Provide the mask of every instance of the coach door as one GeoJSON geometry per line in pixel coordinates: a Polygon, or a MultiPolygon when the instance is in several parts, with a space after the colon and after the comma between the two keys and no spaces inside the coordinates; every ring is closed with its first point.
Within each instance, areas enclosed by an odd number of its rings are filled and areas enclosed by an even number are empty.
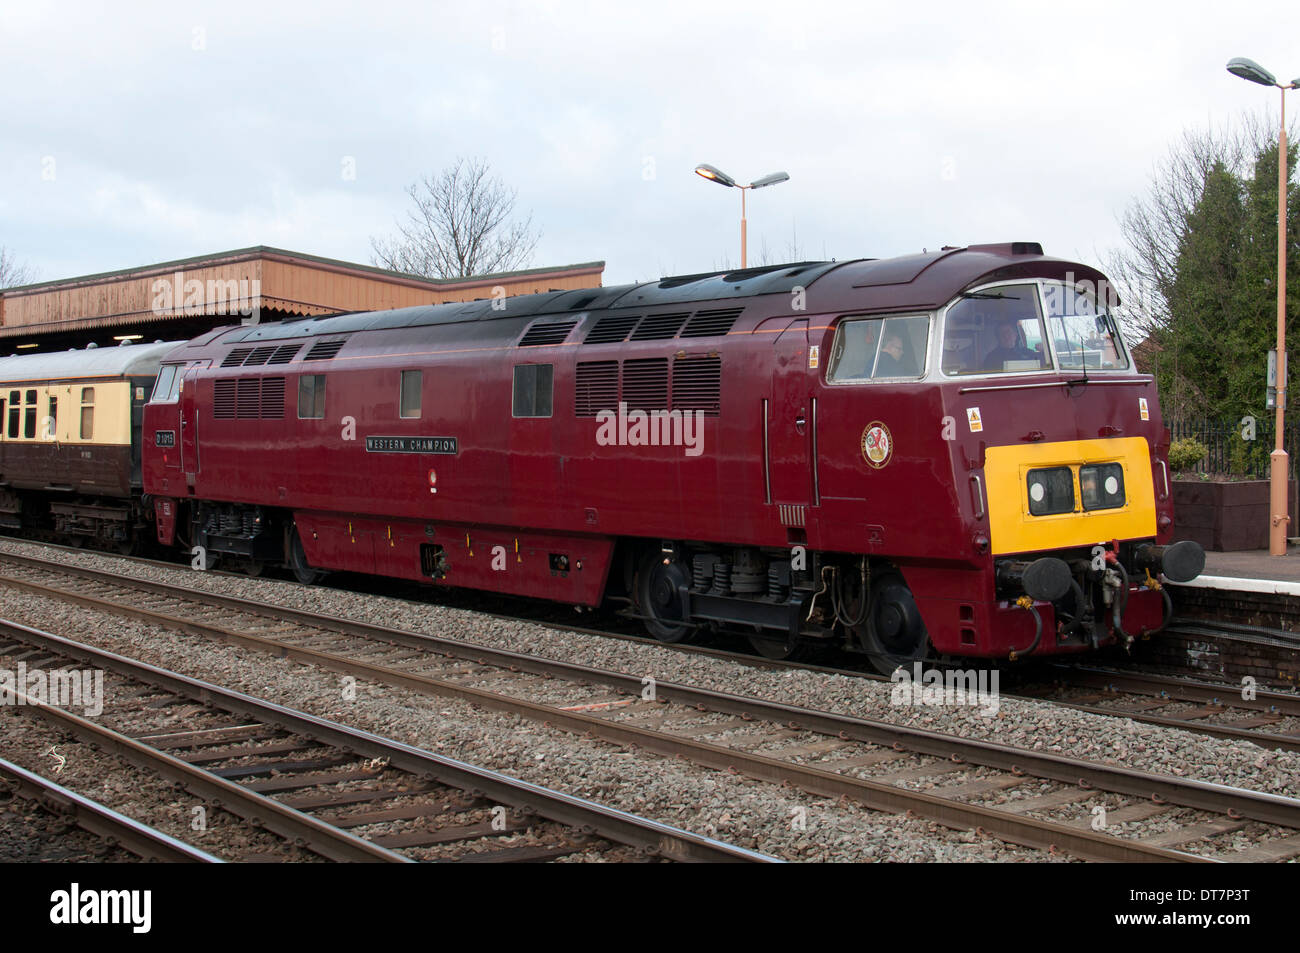
{"type": "Polygon", "coordinates": [[[761,339],[774,337],[771,382],[768,399],[764,401],[765,427],[765,487],[768,503],[775,508],[782,524],[788,528],[789,542],[803,542],[811,515],[808,507],[817,505],[814,461],[816,450],[816,405],[812,387],[814,371],[809,371],[807,319],[798,319],[779,332],[776,322],[760,327],[761,339]]]}

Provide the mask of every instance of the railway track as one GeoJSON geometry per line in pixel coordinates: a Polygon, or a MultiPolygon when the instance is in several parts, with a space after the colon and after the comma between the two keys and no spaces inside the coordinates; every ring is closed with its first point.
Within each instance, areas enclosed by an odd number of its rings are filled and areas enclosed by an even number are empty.
{"type": "Polygon", "coordinates": [[[61,586],[9,579],[28,591],[181,631],[253,647],[282,656],[425,693],[461,699],[625,746],[631,745],[822,795],[848,798],[878,810],[914,813],[953,827],[985,832],[1011,842],[1099,860],[1275,860],[1300,853],[1300,800],[1159,775],[837,714],[667,683],[648,685],[642,678],[223,596],[73,567],[51,567],[39,571],[65,575],[61,586]],[[1262,842],[1243,851],[1218,851],[1206,838],[1247,829],[1262,842]],[[1110,805],[1107,832],[1091,829],[1098,800],[1110,805]],[[1210,848],[1202,854],[1176,849],[1192,844],[1210,848]],[[1172,821],[1172,828],[1142,831],[1172,821]]]}
{"type": "MultiPolygon", "coordinates": [[[[1077,711],[1104,716],[1124,718],[1158,727],[1175,728],[1209,736],[1252,743],[1264,748],[1300,751],[1300,694],[1262,689],[1254,690],[1252,698],[1244,698],[1238,685],[1210,684],[1173,675],[1099,669],[1092,666],[1054,662],[1009,672],[1022,690],[1001,690],[1001,697],[1050,702],[1077,711]]],[[[885,682],[890,679],[864,669],[768,659],[753,653],[747,645],[736,650],[681,643],[668,643],[624,632],[545,620],[537,623],[571,632],[658,646],[681,653],[743,662],[758,669],[807,671],[885,682]]],[[[0,565],[25,566],[34,570],[55,570],[68,568],[52,561],[0,552],[0,565]]],[[[121,557],[149,566],[177,570],[174,564],[135,557],[121,557]]],[[[1245,627],[1224,623],[1223,633],[1237,635],[1245,627]]],[[[483,612],[490,617],[514,621],[520,617],[504,613],[483,612]]],[[[1206,622],[1188,623],[1198,631],[1208,631],[1206,622]]],[[[227,573],[232,578],[243,578],[239,573],[227,573]]]]}
{"type": "Polygon", "coordinates": [[[4,759],[0,759],[0,786],[27,800],[40,809],[47,810],[101,839],[110,847],[120,847],[147,861],[218,863],[223,862],[211,854],[80,794],[52,780],[4,759]]]}
{"type": "Polygon", "coordinates": [[[22,696],[15,710],[36,714],[70,735],[135,762],[185,788],[197,797],[328,860],[408,862],[414,858],[458,862],[510,862],[551,860],[587,854],[613,859],[663,859],[689,861],[767,861],[771,858],[534,785],[136,661],[30,627],[0,620],[0,657],[49,672],[79,664],[102,669],[116,679],[101,717],[94,720],[22,696]]]}

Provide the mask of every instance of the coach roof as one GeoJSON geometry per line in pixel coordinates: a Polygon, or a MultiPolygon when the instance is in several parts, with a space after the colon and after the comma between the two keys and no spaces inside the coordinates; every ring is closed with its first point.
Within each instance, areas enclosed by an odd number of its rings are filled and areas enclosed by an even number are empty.
{"type": "Polygon", "coordinates": [[[143,345],[131,345],[0,357],[0,384],[39,381],[150,376],[156,374],[162,357],[183,342],[162,342],[143,345]]]}

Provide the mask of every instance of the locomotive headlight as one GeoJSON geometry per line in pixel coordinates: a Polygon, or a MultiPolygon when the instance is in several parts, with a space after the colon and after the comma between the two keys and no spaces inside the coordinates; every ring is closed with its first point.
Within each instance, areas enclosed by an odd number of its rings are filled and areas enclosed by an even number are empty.
{"type": "Polygon", "coordinates": [[[1085,510],[1094,510],[1121,507],[1125,502],[1123,469],[1119,463],[1107,463],[1080,467],[1080,484],[1082,503],[1085,510]]]}
{"type": "Polygon", "coordinates": [[[1074,508],[1074,484],[1072,470],[1067,467],[1056,467],[1030,470],[1026,477],[1030,514],[1037,516],[1072,512],[1074,508]]]}

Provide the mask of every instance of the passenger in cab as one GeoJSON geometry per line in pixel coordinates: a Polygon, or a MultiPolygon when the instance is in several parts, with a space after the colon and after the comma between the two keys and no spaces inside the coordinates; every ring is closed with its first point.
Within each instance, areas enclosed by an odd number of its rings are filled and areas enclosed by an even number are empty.
{"type": "Polygon", "coordinates": [[[1041,366],[1043,355],[1022,344],[1016,323],[1012,321],[1003,321],[997,328],[998,345],[985,356],[984,367],[988,370],[1003,370],[1008,361],[1034,361],[1041,366]]]}

